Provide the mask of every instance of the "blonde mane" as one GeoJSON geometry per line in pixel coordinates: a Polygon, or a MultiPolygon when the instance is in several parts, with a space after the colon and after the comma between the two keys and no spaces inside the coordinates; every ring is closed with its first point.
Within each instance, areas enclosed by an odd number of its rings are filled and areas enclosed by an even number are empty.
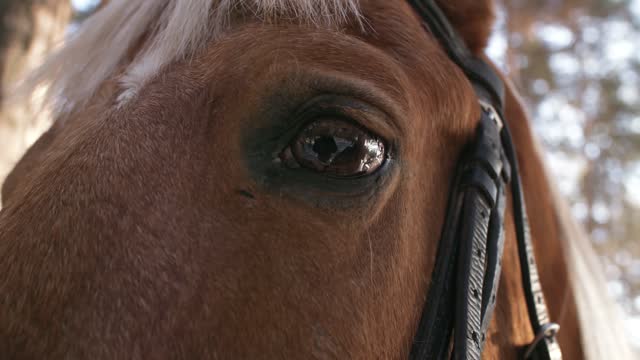
{"type": "Polygon", "coordinates": [[[85,104],[95,93],[101,84],[116,74],[122,74],[118,79],[120,86],[118,99],[121,103],[131,99],[146,82],[166,65],[174,61],[184,59],[203,48],[206,43],[219,36],[230,28],[233,14],[247,14],[264,21],[272,21],[282,18],[318,26],[337,26],[350,19],[360,22],[359,0],[110,0],[75,32],[60,49],[55,52],[21,84],[18,95],[28,95],[41,84],[48,88],[45,101],[53,106],[54,112],[64,112],[85,104]],[[131,59],[132,52],[145,36],[145,46],[131,59]]]}
{"type": "MultiPolygon", "coordinates": [[[[569,271],[571,287],[576,300],[578,318],[582,335],[582,343],[586,360],[612,359],[621,360],[630,360],[634,358],[629,339],[624,330],[624,326],[622,322],[622,310],[608,295],[604,270],[586,233],[573,217],[568,205],[549,176],[549,171],[545,168],[545,175],[552,191],[552,196],[561,228],[561,237],[565,258],[569,271]]],[[[543,158],[542,146],[534,140],[537,156],[543,158]]]]}

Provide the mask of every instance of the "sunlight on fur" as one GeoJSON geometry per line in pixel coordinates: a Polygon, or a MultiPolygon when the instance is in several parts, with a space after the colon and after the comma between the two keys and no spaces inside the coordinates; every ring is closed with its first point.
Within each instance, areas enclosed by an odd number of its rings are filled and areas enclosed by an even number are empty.
{"type": "Polygon", "coordinates": [[[67,112],[89,100],[103,82],[124,69],[123,75],[118,78],[121,87],[119,101],[124,102],[133,97],[146,82],[166,65],[194,53],[229,28],[232,16],[237,13],[248,14],[264,21],[275,21],[280,18],[323,27],[334,27],[351,19],[360,22],[359,0],[133,0],[112,0],[84,23],[78,31],[36,71],[22,83],[18,90],[18,97],[29,94],[37,85],[44,84],[49,86],[45,101],[53,105],[54,112],[60,113],[67,112]],[[144,48],[132,59],[126,59],[150,29],[153,31],[144,48]]]}

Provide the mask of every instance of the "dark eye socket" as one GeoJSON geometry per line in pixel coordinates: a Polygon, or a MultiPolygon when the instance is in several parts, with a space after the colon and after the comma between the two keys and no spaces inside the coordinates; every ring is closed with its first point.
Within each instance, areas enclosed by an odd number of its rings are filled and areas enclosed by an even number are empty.
{"type": "Polygon", "coordinates": [[[289,167],[302,167],[322,173],[340,177],[354,177],[372,174],[383,165],[387,157],[387,151],[384,141],[379,137],[347,121],[333,118],[320,118],[306,126],[296,137],[290,145],[280,156],[289,167]]]}

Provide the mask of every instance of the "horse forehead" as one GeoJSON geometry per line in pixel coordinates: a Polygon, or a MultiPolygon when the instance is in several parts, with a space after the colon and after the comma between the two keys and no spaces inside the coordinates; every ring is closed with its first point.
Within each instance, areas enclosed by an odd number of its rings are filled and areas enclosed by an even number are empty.
{"type": "Polygon", "coordinates": [[[54,116],[59,119],[72,110],[83,108],[87,103],[99,101],[100,93],[106,81],[116,81],[116,106],[121,106],[134,99],[151,80],[159,75],[172,63],[188,59],[212,42],[221,41],[238,26],[248,21],[269,25],[300,25],[324,31],[333,31],[368,37],[367,41],[394,45],[395,49],[386,48],[404,56],[413,52],[407,41],[425,35],[410,7],[405,1],[393,2],[378,0],[258,0],[250,2],[235,0],[161,0],[156,2],[136,1],[110,1],[77,32],[76,36],[59,52],[49,59],[27,84],[35,89],[38,83],[50,83],[46,100],[54,105],[54,116]],[[110,46],[101,46],[106,41],[110,42],[110,46]],[[150,36],[148,29],[155,29],[150,36]]]}
{"type": "MultiPolygon", "coordinates": [[[[169,63],[190,58],[192,52],[200,50],[213,39],[224,37],[230,28],[243,21],[252,19],[271,24],[282,22],[312,25],[320,28],[343,29],[345,25],[353,25],[373,34],[382,34],[388,38],[397,30],[403,27],[420,27],[414,15],[414,26],[407,26],[407,15],[411,10],[406,1],[366,0],[170,0],[147,1],[138,0],[116,0],[108,2],[77,31],[67,44],[47,60],[26,82],[22,93],[27,94],[35,90],[42,84],[48,85],[48,91],[44,100],[52,104],[56,115],[62,115],[87,104],[101,88],[105,81],[118,79],[121,103],[134,98],[149,80],[159,74],[169,63]],[[369,20],[377,16],[379,20],[387,16],[386,26],[369,26],[369,20]],[[110,46],[103,46],[106,41],[110,46]]],[[[464,33],[479,33],[477,24],[490,24],[491,12],[474,10],[490,9],[491,0],[473,1],[457,0],[446,4],[445,9],[464,26],[464,33]]]]}
{"type": "MultiPolygon", "coordinates": [[[[417,20],[412,24],[406,23],[414,14],[409,6],[390,6],[385,2],[371,2],[362,5],[359,13],[353,16],[367,16],[367,29],[357,22],[345,23],[338,27],[304,24],[288,19],[273,23],[254,19],[233,25],[229,32],[219,38],[210,37],[204,49],[189,57],[199,60],[195,62],[177,62],[182,69],[189,69],[191,74],[201,73],[203,81],[211,81],[221,76],[226,77],[230,74],[210,70],[220,68],[245,68],[247,75],[269,64],[272,70],[288,66],[289,75],[302,68],[312,69],[316,66],[322,66],[326,69],[344,70],[345,75],[354,70],[352,79],[376,77],[390,79],[380,85],[396,98],[406,94],[408,84],[414,82],[407,75],[415,70],[415,64],[429,64],[434,53],[439,52],[442,60],[446,60],[435,41],[425,44],[422,40],[428,37],[417,20]]],[[[148,81],[169,69],[153,68],[157,62],[150,53],[141,53],[139,65],[143,68],[136,68],[135,61],[121,79],[119,92],[124,93],[131,89],[134,95],[143,85],[150,85],[148,81]]],[[[220,88],[225,85],[215,82],[220,88]]]]}
{"type": "Polygon", "coordinates": [[[247,19],[257,19],[266,23],[290,21],[322,27],[337,27],[346,22],[361,19],[359,0],[159,0],[155,1],[135,0],[115,0],[107,2],[76,31],[59,50],[51,56],[24,82],[21,93],[27,95],[43,85],[48,89],[44,101],[53,105],[55,115],[59,117],[85,105],[93,98],[107,80],[118,79],[122,91],[121,100],[132,99],[147,82],[169,64],[188,58],[212,40],[224,36],[233,25],[247,19]]]}

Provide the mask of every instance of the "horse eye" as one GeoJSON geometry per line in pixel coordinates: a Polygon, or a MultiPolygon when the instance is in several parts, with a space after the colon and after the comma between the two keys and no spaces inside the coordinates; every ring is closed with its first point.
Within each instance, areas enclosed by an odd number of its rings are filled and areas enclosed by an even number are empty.
{"type": "Polygon", "coordinates": [[[281,156],[288,165],[295,165],[331,175],[342,177],[353,177],[371,174],[382,166],[387,156],[385,145],[382,139],[346,121],[335,119],[319,119],[309,125],[301,131],[281,156]]]}

